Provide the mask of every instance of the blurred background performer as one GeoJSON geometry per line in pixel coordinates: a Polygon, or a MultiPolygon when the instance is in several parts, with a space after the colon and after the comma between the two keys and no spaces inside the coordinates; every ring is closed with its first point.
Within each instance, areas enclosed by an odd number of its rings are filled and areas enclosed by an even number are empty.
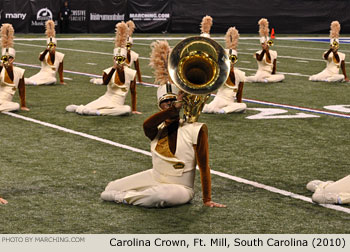
{"type": "MultiPolygon", "coordinates": [[[[135,25],[133,21],[130,20],[126,23],[128,27],[128,34],[126,46],[127,51],[126,64],[131,69],[133,64],[137,74],[137,78],[140,83],[142,82],[139,60],[138,61],[139,54],[138,54],[132,50],[131,49],[133,42],[132,35],[134,31],[135,27],[135,25]]],[[[93,78],[89,80],[91,81],[90,82],[97,85],[102,85],[103,83],[103,79],[101,78],[93,78]]]]}
{"type": "Polygon", "coordinates": [[[267,19],[263,18],[258,21],[259,27],[260,42],[261,44],[262,50],[257,51],[253,57],[257,59],[258,69],[254,76],[250,76],[245,78],[245,82],[279,82],[285,79],[285,76],[282,74],[276,74],[277,60],[277,52],[269,48],[273,45],[273,41],[269,37],[269,23],[267,19]]]}
{"type": "Polygon", "coordinates": [[[201,29],[201,34],[199,35],[205,37],[210,38],[210,32],[213,22],[213,20],[211,16],[206,15],[206,16],[202,18],[200,29],[201,29]]]}
{"type": "Polygon", "coordinates": [[[137,72],[137,78],[140,83],[142,82],[139,60],[138,61],[139,54],[138,54],[132,50],[131,50],[133,43],[133,41],[132,36],[135,29],[135,25],[133,21],[131,20],[130,20],[126,22],[126,23],[128,27],[128,35],[126,49],[127,47],[127,53],[126,64],[131,68],[133,64],[134,66],[134,68],[137,72]]]}
{"type": "Polygon", "coordinates": [[[167,207],[179,205],[190,202],[194,196],[195,167],[197,162],[200,171],[204,206],[213,207],[225,207],[225,205],[219,204],[211,201],[211,182],[208,151],[208,133],[206,125],[202,123],[189,123],[180,121],[179,114],[182,104],[183,92],[178,95],[178,88],[173,84],[171,84],[167,69],[167,63],[170,47],[166,41],[157,41],[152,44],[151,62],[150,65],[154,68],[155,78],[155,83],[161,84],[157,91],[158,105],[161,111],[153,115],[146,120],[143,125],[145,134],[151,141],[152,162],[153,168],[133,175],[110,182],[100,196],[103,200],[146,207],[167,207]]]}
{"type": "Polygon", "coordinates": [[[230,27],[227,31],[225,38],[226,46],[226,51],[229,56],[231,62],[230,67],[230,73],[226,83],[219,88],[215,98],[210,104],[205,104],[203,108],[203,113],[225,113],[244,112],[247,107],[245,103],[242,103],[242,98],[245,73],[237,69],[234,69],[234,66],[237,61],[237,48],[239,37],[238,30],[234,27],[230,27]]]}
{"type": "Polygon", "coordinates": [[[349,175],[337,181],[328,181],[324,182],[319,180],[310,181],[305,188],[315,193],[312,195],[312,200],[317,203],[322,204],[350,204],[350,175],[349,175]]]}
{"type": "Polygon", "coordinates": [[[339,41],[340,25],[338,21],[332,21],[330,28],[330,49],[323,54],[323,58],[326,62],[326,69],[319,73],[315,75],[310,76],[308,80],[315,81],[334,82],[349,81],[346,74],[345,63],[345,53],[338,52],[339,46],[339,41]],[[339,74],[339,70],[341,67],[343,74],[339,74]]]}
{"type": "Polygon", "coordinates": [[[105,115],[116,116],[128,114],[131,112],[134,114],[142,114],[136,110],[136,71],[127,67],[125,63],[127,52],[126,48],[127,32],[127,26],[125,22],[121,22],[116,25],[116,32],[113,67],[105,69],[103,73],[103,84],[108,86],[106,93],[102,96],[86,105],[70,105],[66,107],[66,111],[73,112],[84,115],[105,115]],[[132,110],[129,105],[124,105],[126,96],[131,89],[131,96],[132,110]]]}
{"type": "Polygon", "coordinates": [[[49,20],[44,24],[46,25],[47,47],[39,56],[39,60],[41,61],[41,70],[35,75],[29,78],[25,78],[25,84],[30,85],[48,85],[55,84],[57,80],[56,77],[56,73],[59,72],[60,84],[65,85],[63,74],[63,64],[64,54],[56,51],[57,41],[55,37],[56,34],[55,29],[55,24],[53,20],[49,20]]]}
{"type": "Polygon", "coordinates": [[[13,42],[14,36],[14,30],[11,24],[5,24],[1,25],[1,38],[2,54],[0,66],[0,112],[15,111],[21,109],[21,110],[30,111],[26,106],[25,94],[24,75],[25,70],[21,68],[13,66],[14,61],[16,52],[15,51],[13,42]],[[19,92],[20,100],[20,106],[18,103],[12,102],[15,93],[18,88],[19,92]]]}

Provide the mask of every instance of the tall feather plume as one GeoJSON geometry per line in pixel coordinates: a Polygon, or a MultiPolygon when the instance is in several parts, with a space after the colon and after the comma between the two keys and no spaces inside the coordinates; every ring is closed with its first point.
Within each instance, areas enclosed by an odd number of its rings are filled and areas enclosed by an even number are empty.
{"type": "Polygon", "coordinates": [[[123,21],[121,22],[119,22],[115,27],[116,34],[115,41],[115,47],[126,47],[126,43],[128,34],[128,29],[127,24],[123,21]]]}
{"type": "Polygon", "coordinates": [[[126,23],[128,27],[128,36],[130,37],[132,36],[135,29],[135,25],[133,21],[131,20],[127,21],[126,23]]]}
{"type": "Polygon", "coordinates": [[[1,26],[1,44],[3,48],[13,48],[14,33],[14,29],[12,25],[8,23],[6,23],[1,26]]]}
{"type": "Polygon", "coordinates": [[[227,31],[227,32],[225,36],[226,48],[228,49],[232,49],[237,50],[237,47],[239,38],[239,34],[238,30],[234,27],[230,27],[227,31]]]}
{"type": "Polygon", "coordinates": [[[152,49],[150,57],[150,63],[149,65],[153,68],[155,77],[155,83],[161,85],[163,85],[170,81],[169,74],[167,69],[168,61],[168,57],[170,53],[171,50],[169,45],[167,41],[161,41],[157,40],[151,44],[151,49],[152,49]]]}
{"type": "Polygon", "coordinates": [[[56,34],[55,29],[55,24],[53,20],[47,20],[45,24],[46,29],[45,33],[48,38],[53,37],[55,37],[56,34]]]}
{"type": "Polygon", "coordinates": [[[269,35],[269,23],[267,19],[265,18],[261,18],[263,19],[260,19],[258,23],[259,25],[259,33],[260,37],[268,37],[269,35]]]}
{"type": "Polygon", "coordinates": [[[206,33],[210,34],[211,27],[213,22],[212,19],[213,21],[212,17],[211,17],[207,15],[208,16],[203,17],[201,24],[201,31],[202,33],[206,33]]]}
{"type": "Polygon", "coordinates": [[[339,38],[340,30],[341,29],[340,24],[338,21],[334,21],[331,23],[330,30],[331,28],[330,33],[330,37],[333,38],[339,38]]]}

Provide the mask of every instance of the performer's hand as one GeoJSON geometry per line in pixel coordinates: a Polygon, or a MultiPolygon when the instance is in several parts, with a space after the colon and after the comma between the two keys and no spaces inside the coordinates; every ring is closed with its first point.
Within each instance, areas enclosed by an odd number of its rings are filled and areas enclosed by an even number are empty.
{"type": "Polygon", "coordinates": [[[206,201],[208,202],[204,202],[204,205],[208,207],[215,207],[222,208],[226,208],[226,205],[218,203],[216,203],[212,201],[206,201]]]}
{"type": "Polygon", "coordinates": [[[8,202],[4,199],[0,198],[0,204],[7,204],[8,202]]]}
{"type": "Polygon", "coordinates": [[[143,114],[141,112],[137,111],[132,111],[132,114],[143,114]]]}
{"type": "Polygon", "coordinates": [[[20,109],[23,111],[30,111],[30,109],[24,106],[23,105],[20,109]]]}

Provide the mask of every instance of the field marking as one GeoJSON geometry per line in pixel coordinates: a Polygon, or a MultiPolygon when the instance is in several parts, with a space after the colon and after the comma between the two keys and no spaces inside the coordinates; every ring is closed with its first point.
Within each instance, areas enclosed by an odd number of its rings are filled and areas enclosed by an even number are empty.
{"type": "MultiPolygon", "coordinates": [[[[275,103],[263,101],[244,98],[243,97],[243,101],[247,102],[252,103],[271,106],[278,107],[286,108],[290,109],[303,111],[326,115],[334,116],[339,117],[346,118],[350,118],[350,115],[335,112],[331,112],[322,110],[308,108],[290,105],[284,104],[275,103]]],[[[100,78],[101,76],[99,75],[68,70],[64,70],[65,73],[68,73],[80,75],[91,77],[100,78]]],[[[41,66],[21,63],[15,62],[16,65],[32,67],[37,68],[41,68],[41,66]]],[[[151,83],[143,82],[142,83],[138,82],[139,85],[157,87],[159,86],[151,83]]],[[[142,75],[142,77],[147,78],[151,78],[153,77],[149,76],[142,75]]],[[[288,73],[291,75],[298,75],[298,73],[288,73]]],[[[239,69],[248,70],[245,68],[241,68],[239,69]]],[[[212,96],[216,96],[213,93],[212,96]]]]}
{"type": "MultiPolygon", "coordinates": [[[[80,132],[63,127],[31,118],[20,115],[10,112],[1,112],[4,114],[20,119],[38,124],[44,126],[62,131],[68,133],[76,135],[97,141],[112,145],[113,146],[143,154],[147,156],[152,156],[151,152],[136,148],[126,145],[114,142],[113,141],[98,137],[88,134],[80,132]]],[[[271,186],[266,185],[253,181],[231,175],[222,172],[216,171],[211,169],[211,173],[221,177],[229,179],[237,182],[249,185],[272,192],[296,199],[298,199],[312,204],[319,205],[312,202],[311,198],[284,190],[279,189],[271,186]]],[[[350,208],[342,207],[337,205],[325,204],[319,204],[320,206],[338,211],[344,212],[350,214],[350,208]]]]}

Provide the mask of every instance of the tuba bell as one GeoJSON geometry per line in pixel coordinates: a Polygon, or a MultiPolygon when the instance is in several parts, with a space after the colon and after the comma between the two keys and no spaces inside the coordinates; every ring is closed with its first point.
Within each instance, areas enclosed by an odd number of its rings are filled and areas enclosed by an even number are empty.
{"type": "Polygon", "coordinates": [[[196,122],[204,105],[211,93],[218,89],[221,85],[225,83],[228,77],[230,68],[230,61],[223,47],[210,38],[197,36],[184,39],[173,48],[168,60],[168,69],[169,75],[173,83],[181,90],[185,93],[183,107],[185,120],[190,123],[196,122]]]}

